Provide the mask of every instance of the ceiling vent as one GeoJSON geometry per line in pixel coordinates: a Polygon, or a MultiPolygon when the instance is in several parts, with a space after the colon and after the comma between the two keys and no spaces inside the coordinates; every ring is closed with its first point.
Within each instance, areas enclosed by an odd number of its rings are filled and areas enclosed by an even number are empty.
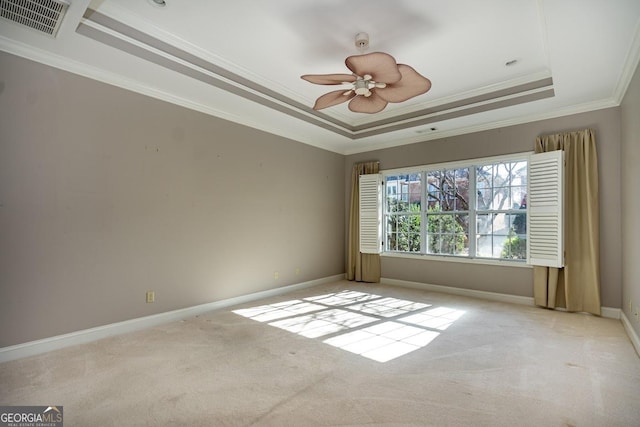
{"type": "Polygon", "coordinates": [[[0,17],[17,23],[55,37],[69,4],[66,2],[58,0],[0,0],[0,17]]]}

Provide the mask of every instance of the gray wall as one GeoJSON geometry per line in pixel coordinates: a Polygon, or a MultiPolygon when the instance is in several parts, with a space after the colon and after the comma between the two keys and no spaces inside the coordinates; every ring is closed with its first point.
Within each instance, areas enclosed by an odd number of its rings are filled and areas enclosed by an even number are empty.
{"type": "Polygon", "coordinates": [[[205,115],[0,52],[0,272],[0,347],[315,279],[344,273],[344,160],[342,156],[205,115]],[[155,290],[157,303],[145,304],[145,290],[155,290]]]}
{"type": "Polygon", "coordinates": [[[622,112],[621,117],[622,140],[621,159],[621,192],[623,196],[621,202],[622,222],[622,307],[626,316],[631,322],[636,333],[640,336],[640,320],[633,315],[634,312],[640,312],[640,174],[640,67],[637,67],[634,76],[625,96],[621,108],[622,112]],[[635,309],[630,308],[630,301],[635,309]]]}
{"type": "MultiPolygon", "coordinates": [[[[387,169],[523,152],[533,150],[535,138],[540,135],[591,128],[595,129],[598,151],[600,195],[601,259],[601,293],[603,306],[619,308],[621,304],[621,279],[620,182],[620,108],[612,108],[597,111],[463,135],[386,149],[351,155],[345,159],[346,201],[350,196],[350,177],[352,165],[357,162],[369,160],[379,160],[381,169],[387,169]]],[[[532,269],[525,268],[400,258],[382,257],[382,276],[387,278],[532,297],[532,269]]]]}
{"type": "MultiPolygon", "coordinates": [[[[344,273],[345,217],[353,162],[378,159],[384,169],[529,151],[537,135],[594,127],[598,141],[601,196],[601,269],[603,306],[622,307],[630,320],[629,298],[640,307],[640,233],[637,222],[640,143],[639,115],[640,84],[637,72],[621,107],[348,156],[338,155],[87,79],[0,52],[0,284],[0,347],[333,275],[344,273]],[[148,289],[156,291],[157,303],[145,304],[143,296],[148,289]]],[[[526,296],[531,296],[531,269],[384,257],[383,277],[526,296]]]]}

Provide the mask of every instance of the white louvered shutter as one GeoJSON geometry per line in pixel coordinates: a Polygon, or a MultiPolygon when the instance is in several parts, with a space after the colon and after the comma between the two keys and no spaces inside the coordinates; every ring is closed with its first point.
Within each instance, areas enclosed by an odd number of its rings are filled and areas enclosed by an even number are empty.
{"type": "Polygon", "coordinates": [[[528,218],[528,252],[529,256],[528,264],[541,266],[560,267],[564,266],[564,241],[563,237],[564,229],[563,195],[564,185],[564,152],[560,150],[532,155],[529,163],[528,218]]]}
{"type": "Polygon", "coordinates": [[[382,198],[381,185],[382,183],[380,174],[359,175],[359,209],[360,227],[359,244],[361,253],[379,254],[381,251],[382,240],[381,235],[381,227],[382,221],[381,216],[382,198]]]}

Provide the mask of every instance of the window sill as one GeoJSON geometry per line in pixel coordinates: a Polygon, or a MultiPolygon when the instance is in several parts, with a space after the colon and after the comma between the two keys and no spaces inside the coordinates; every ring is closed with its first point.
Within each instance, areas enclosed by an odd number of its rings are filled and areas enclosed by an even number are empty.
{"type": "Polygon", "coordinates": [[[382,257],[395,258],[405,258],[409,259],[430,261],[447,262],[472,264],[487,265],[504,267],[525,268],[533,268],[533,266],[527,264],[523,261],[506,261],[486,259],[470,258],[464,258],[452,256],[438,256],[419,254],[398,253],[390,252],[384,252],[380,254],[382,257]]]}

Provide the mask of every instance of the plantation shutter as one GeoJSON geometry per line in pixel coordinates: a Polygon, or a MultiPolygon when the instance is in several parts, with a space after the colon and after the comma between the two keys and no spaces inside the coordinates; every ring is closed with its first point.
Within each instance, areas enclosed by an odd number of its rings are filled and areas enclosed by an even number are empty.
{"type": "Polygon", "coordinates": [[[564,266],[563,211],[564,170],[564,151],[559,150],[532,155],[529,164],[529,179],[528,200],[529,208],[527,229],[529,234],[528,243],[528,264],[540,266],[554,267],[558,268],[564,266]]]}
{"type": "Polygon", "coordinates": [[[359,175],[359,216],[360,220],[359,235],[359,245],[361,253],[377,254],[381,253],[382,240],[381,235],[381,227],[382,221],[381,217],[382,197],[381,187],[382,182],[379,174],[359,175]]]}

